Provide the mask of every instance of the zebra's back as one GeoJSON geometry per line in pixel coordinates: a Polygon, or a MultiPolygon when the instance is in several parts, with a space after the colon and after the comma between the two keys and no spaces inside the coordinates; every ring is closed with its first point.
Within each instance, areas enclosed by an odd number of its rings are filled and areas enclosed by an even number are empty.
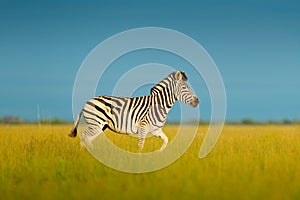
{"type": "MultiPolygon", "coordinates": [[[[105,125],[110,129],[116,132],[123,133],[137,133],[137,127],[139,122],[146,114],[151,104],[151,96],[145,96],[130,98],[125,97],[105,96],[99,96],[91,99],[86,103],[83,109],[83,114],[85,118],[88,125],[96,128],[105,125]]],[[[102,129],[107,127],[101,127],[102,129]]]]}

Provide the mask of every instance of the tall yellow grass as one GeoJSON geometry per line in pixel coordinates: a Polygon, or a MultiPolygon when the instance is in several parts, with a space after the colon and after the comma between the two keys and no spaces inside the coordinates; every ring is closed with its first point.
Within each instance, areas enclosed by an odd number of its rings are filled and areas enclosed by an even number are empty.
{"type": "MultiPolygon", "coordinates": [[[[73,139],[67,136],[71,128],[70,125],[51,126],[21,125],[9,126],[1,125],[0,130],[0,189],[1,199],[63,199],[67,198],[78,199],[130,199],[134,198],[145,199],[276,199],[300,199],[300,126],[225,126],[221,136],[214,150],[205,159],[199,159],[198,155],[207,127],[200,126],[196,137],[192,145],[179,160],[162,170],[145,174],[131,174],[116,171],[105,166],[92,157],[85,149],[80,148],[79,138],[73,139]]],[[[116,144],[125,149],[134,151],[137,147],[137,139],[126,135],[121,135],[105,131],[108,137],[116,144]]],[[[145,151],[151,151],[159,148],[162,142],[156,138],[150,138],[146,140],[145,151]]],[[[164,130],[168,136],[172,139],[178,127],[174,126],[166,126],[164,130]]]]}

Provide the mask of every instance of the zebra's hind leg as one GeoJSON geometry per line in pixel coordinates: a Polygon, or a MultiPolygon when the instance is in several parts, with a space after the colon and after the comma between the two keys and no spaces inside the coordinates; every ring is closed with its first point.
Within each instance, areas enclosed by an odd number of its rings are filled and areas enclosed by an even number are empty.
{"type": "Polygon", "coordinates": [[[159,129],[158,129],[152,132],[153,135],[162,139],[163,140],[163,144],[159,151],[161,151],[166,148],[166,147],[168,143],[168,138],[162,130],[161,128],[159,129]]]}
{"type": "Polygon", "coordinates": [[[101,127],[96,127],[98,128],[92,127],[94,128],[89,128],[85,131],[82,133],[81,140],[81,146],[85,146],[86,147],[88,146],[92,148],[93,146],[92,141],[98,137],[103,131],[101,127]]]}

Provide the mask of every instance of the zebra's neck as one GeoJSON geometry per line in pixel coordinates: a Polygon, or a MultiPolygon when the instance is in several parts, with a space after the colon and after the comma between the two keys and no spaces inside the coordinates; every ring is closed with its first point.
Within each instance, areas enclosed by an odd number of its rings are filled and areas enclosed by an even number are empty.
{"type": "Polygon", "coordinates": [[[152,94],[154,102],[153,103],[157,105],[159,105],[164,109],[168,110],[169,111],[174,104],[176,100],[175,96],[170,90],[166,89],[167,90],[161,90],[160,92],[153,94],[152,94]]]}
{"type": "Polygon", "coordinates": [[[175,96],[173,92],[173,89],[171,85],[168,85],[168,87],[164,87],[164,85],[162,85],[158,84],[158,85],[151,89],[151,93],[152,101],[150,109],[150,120],[154,126],[162,127],[166,121],[167,115],[170,110],[174,104],[176,100],[175,96]]]}

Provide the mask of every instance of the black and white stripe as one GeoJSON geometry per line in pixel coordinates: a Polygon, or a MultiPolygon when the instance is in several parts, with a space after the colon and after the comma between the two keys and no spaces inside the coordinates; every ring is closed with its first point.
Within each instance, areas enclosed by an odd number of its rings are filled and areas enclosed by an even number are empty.
{"type": "Polygon", "coordinates": [[[161,138],[164,142],[160,150],[163,150],[166,146],[168,142],[167,136],[163,133],[162,128],[166,122],[167,114],[175,102],[177,100],[195,107],[199,104],[199,101],[190,88],[187,83],[187,75],[183,72],[177,71],[170,74],[151,89],[151,95],[131,98],[110,96],[100,96],[90,99],[85,105],[75,121],[75,125],[69,136],[74,138],[77,134],[77,128],[81,115],[84,117],[88,126],[88,130],[84,131],[81,138],[84,146],[87,142],[90,146],[93,140],[103,131],[107,128],[119,133],[134,134],[138,134],[138,146],[139,150],[142,150],[147,133],[151,133],[156,136],[161,138]]]}

